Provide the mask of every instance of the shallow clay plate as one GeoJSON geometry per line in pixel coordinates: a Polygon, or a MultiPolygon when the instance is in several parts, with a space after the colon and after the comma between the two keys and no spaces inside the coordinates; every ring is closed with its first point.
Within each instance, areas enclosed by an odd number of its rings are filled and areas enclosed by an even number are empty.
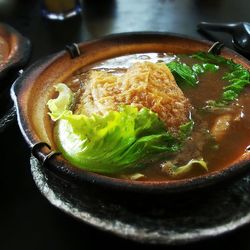
{"type": "Polygon", "coordinates": [[[122,200],[113,197],[104,197],[105,189],[97,191],[82,187],[57,176],[42,167],[38,160],[31,156],[31,171],[35,182],[40,191],[49,201],[52,204],[64,212],[73,217],[97,228],[127,239],[143,243],[171,245],[176,245],[185,244],[219,236],[223,234],[228,233],[242,226],[250,223],[250,175],[246,175],[245,177],[215,189],[209,189],[202,193],[180,194],[175,195],[175,199],[165,195],[156,200],[151,197],[145,197],[131,201],[128,197],[120,196],[122,200]]]}
{"type": "MultiPolygon", "coordinates": [[[[39,145],[34,148],[33,153],[43,165],[53,171],[66,177],[73,176],[72,181],[77,181],[80,183],[88,183],[92,185],[106,187],[110,189],[122,191],[130,191],[142,193],[168,193],[185,191],[199,188],[210,185],[240,174],[249,169],[250,154],[247,152],[229,166],[225,168],[196,177],[180,180],[152,181],[134,181],[117,179],[100,175],[82,170],[70,164],[62,156],[58,156],[53,155],[53,150],[56,150],[53,138],[53,130],[46,105],[47,101],[51,98],[54,90],[52,86],[58,82],[62,82],[81,68],[87,68],[91,65],[106,59],[129,54],[151,52],[162,52],[178,54],[185,53],[193,53],[199,51],[207,51],[211,47],[212,43],[173,34],[159,33],[128,33],[124,34],[117,34],[100,39],[79,44],[80,45],[71,47],[71,53],[64,51],[41,60],[33,65],[17,80],[12,88],[12,94],[17,110],[19,126],[26,140],[31,148],[41,142],[46,142],[51,148],[47,147],[44,143],[39,145]]],[[[237,53],[229,49],[223,48],[221,51],[221,55],[227,58],[231,58],[237,63],[239,63],[250,70],[250,63],[237,53]]]]}
{"type": "Polygon", "coordinates": [[[6,24],[0,23],[0,78],[4,76],[10,69],[18,67],[24,65],[27,61],[30,54],[30,41],[13,28],[10,26],[6,24]]]}

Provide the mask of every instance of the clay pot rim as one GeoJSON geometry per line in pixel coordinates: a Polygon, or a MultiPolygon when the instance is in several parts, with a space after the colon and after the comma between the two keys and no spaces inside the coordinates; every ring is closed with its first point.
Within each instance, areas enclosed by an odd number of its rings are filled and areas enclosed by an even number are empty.
{"type": "MultiPolygon", "coordinates": [[[[49,169],[66,178],[70,177],[71,181],[79,183],[83,181],[102,187],[106,187],[114,190],[125,191],[129,191],[143,193],[173,193],[186,191],[206,187],[234,177],[239,176],[249,170],[250,164],[250,153],[246,152],[243,157],[226,169],[210,172],[204,175],[185,179],[169,181],[136,181],[119,179],[105,176],[80,169],[67,162],[62,156],[56,156],[50,159],[49,165],[49,169]]],[[[63,51],[39,60],[28,68],[28,69],[13,85],[11,91],[11,95],[17,109],[18,123],[22,133],[25,139],[31,148],[37,143],[40,142],[39,140],[30,127],[29,122],[25,118],[20,96],[24,94],[27,84],[32,84],[32,81],[28,82],[28,80],[33,78],[35,71],[37,75],[46,68],[51,66],[54,62],[67,54],[67,51],[63,51]]],[[[136,39],[144,37],[146,39],[151,37],[162,38],[172,38],[185,40],[191,42],[198,43],[205,47],[209,48],[212,44],[211,42],[173,33],[155,32],[134,32],[132,33],[122,33],[110,35],[95,40],[84,42],[79,44],[80,48],[88,44],[101,44],[109,41],[113,41],[119,39],[136,39]]],[[[221,48],[222,55],[234,59],[250,69],[250,62],[239,54],[228,48],[221,48]]],[[[44,160],[50,151],[47,147],[42,147],[36,156],[40,161],[44,160]]]]}

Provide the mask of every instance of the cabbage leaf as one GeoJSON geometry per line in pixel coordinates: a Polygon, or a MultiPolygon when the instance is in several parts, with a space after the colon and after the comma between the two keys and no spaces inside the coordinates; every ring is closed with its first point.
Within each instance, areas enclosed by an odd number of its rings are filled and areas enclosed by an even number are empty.
{"type": "Polygon", "coordinates": [[[178,177],[188,173],[189,172],[196,167],[198,167],[203,170],[208,171],[207,163],[201,158],[202,159],[193,159],[191,160],[186,164],[182,166],[177,166],[168,161],[168,162],[162,164],[162,168],[163,172],[167,173],[169,176],[174,177],[178,177]]]}
{"type": "Polygon", "coordinates": [[[51,118],[56,121],[55,132],[55,139],[58,148],[66,159],[73,164],[79,167],[90,171],[109,174],[118,173],[126,169],[143,167],[146,160],[152,160],[153,156],[160,153],[167,152],[171,153],[178,152],[182,146],[184,141],[189,135],[192,129],[193,123],[191,122],[181,126],[179,135],[174,135],[167,131],[164,124],[159,118],[157,114],[146,108],[139,110],[136,107],[128,105],[121,106],[119,111],[110,111],[104,115],[94,114],[90,116],[73,114],[69,109],[72,98],[71,94],[64,94],[71,91],[65,84],[64,88],[57,88],[59,95],[56,99],[52,99],[48,103],[51,118]]]}
{"type": "Polygon", "coordinates": [[[250,72],[241,65],[233,62],[232,60],[224,58],[224,57],[203,52],[199,52],[195,54],[191,56],[191,57],[207,63],[212,63],[225,65],[229,68],[229,72],[228,72],[223,75],[222,79],[227,81],[229,83],[223,88],[223,92],[221,96],[218,100],[212,100],[208,101],[207,106],[204,108],[217,108],[224,107],[230,103],[231,102],[237,100],[239,94],[243,91],[246,86],[250,84],[250,72]]]}
{"type": "Polygon", "coordinates": [[[178,85],[185,85],[193,87],[197,85],[199,81],[198,81],[196,72],[192,70],[193,69],[189,66],[187,64],[176,61],[173,61],[165,65],[169,68],[175,79],[178,85]]]}
{"type": "Polygon", "coordinates": [[[66,112],[70,112],[69,110],[71,105],[73,101],[74,96],[72,91],[66,85],[62,83],[58,83],[58,84],[54,86],[55,90],[60,93],[56,99],[52,99],[47,102],[48,107],[50,111],[50,115],[52,120],[55,121],[61,118],[65,113],[66,112]]]}
{"type": "Polygon", "coordinates": [[[184,63],[177,61],[173,61],[167,64],[166,64],[169,69],[174,76],[176,81],[178,85],[195,87],[199,82],[198,76],[208,71],[215,72],[219,69],[219,66],[214,64],[208,63],[199,64],[195,64],[191,67],[184,63]]]}

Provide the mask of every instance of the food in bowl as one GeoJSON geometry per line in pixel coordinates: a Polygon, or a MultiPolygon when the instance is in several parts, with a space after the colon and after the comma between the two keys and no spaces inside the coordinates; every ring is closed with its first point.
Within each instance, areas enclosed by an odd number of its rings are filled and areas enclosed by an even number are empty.
{"type": "Polygon", "coordinates": [[[129,55],[106,60],[83,71],[79,70],[75,75],[67,79],[62,83],[55,83],[55,94],[48,102],[49,114],[54,124],[54,137],[58,149],[70,163],[82,169],[114,177],[143,181],[177,179],[201,175],[217,170],[230,164],[243,154],[250,142],[246,135],[250,129],[249,107],[250,99],[247,86],[250,82],[250,74],[248,70],[228,59],[208,53],[200,52],[190,55],[177,55],[162,53],[149,53],[129,55]]]}

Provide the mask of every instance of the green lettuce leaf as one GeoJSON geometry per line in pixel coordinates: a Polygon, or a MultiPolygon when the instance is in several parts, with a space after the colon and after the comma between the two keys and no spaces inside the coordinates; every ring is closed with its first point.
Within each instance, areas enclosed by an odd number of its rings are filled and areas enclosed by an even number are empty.
{"type": "Polygon", "coordinates": [[[219,68],[219,66],[214,64],[208,63],[199,64],[195,64],[191,67],[184,63],[177,61],[173,61],[167,64],[166,64],[169,69],[174,76],[176,81],[178,85],[189,86],[194,87],[199,83],[198,76],[199,75],[209,71],[214,72],[216,72],[219,68]]]}
{"type": "Polygon", "coordinates": [[[191,57],[199,60],[205,63],[217,64],[226,64],[230,65],[232,62],[233,64],[232,60],[229,60],[221,56],[206,52],[203,52],[201,51],[196,53],[192,55],[191,56],[191,57]]]}
{"type": "Polygon", "coordinates": [[[193,87],[197,85],[198,83],[197,75],[196,72],[193,71],[191,67],[184,63],[182,63],[177,61],[173,61],[167,64],[167,66],[171,72],[174,76],[177,83],[177,84],[181,85],[185,85],[193,87]]]}
{"type": "Polygon", "coordinates": [[[47,102],[47,105],[50,111],[50,115],[52,120],[55,121],[61,118],[65,112],[69,112],[70,107],[73,101],[74,96],[73,93],[70,88],[66,85],[62,83],[58,83],[58,84],[54,86],[55,90],[60,93],[56,99],[52,99],[47,102]]]}
{"type": "Polygon", "coordinates": [[[217,72],[219,70],[219,66],[214,64],[208,63],[205,63],[201,64],[194,64],[192,67],[192,69],[197,75],[202,74],[206,72],[217,72]]]}
{"type": "Polygon", "coordinates": [[[232,101],[237,99],[239,95],[243,90],[246,86],[250,84],[250,72],[247,70],[242,66],[238,64],[233,65],[235,66],[230,66],[232,67],[231,72],[226,73],[223,77],[223,80],[227,80],[229,83],[228,85],[224,87],[224,91],[222,97],[219,101],[226,104],[232,101]]]}
{"type": "Polygon", "coordinates": [[[190,121],[186,123],[181,125],[179,128],[179,137],[180,141],[184,141],[190,136],[193,129],[194,123],[193,119],[192,121],[191,119],[190,121]]]}
{"type": "Polygon", "coordinates": [[[177,152],[181,146],[181,141],[165,130],[164,125],[159,119],[156,114],[149,110],[143,107],[139,112],[137,108],[130,106],[125,106],[119,111],[110,111],[104,116],[95,114],[90,117],[83,115],[75,115],[66,113],[57,123],[55,129],[56,141],[59,149],[68,160],[79,167],[96,172],[103,173],[116,173],[131,166],[138,167],[139,161],[145,160],[145,158],[156,153],[169,152],[177,152]]]}
{"type": "Polygon", "coordinates": [[[230,103],[231,102],[237,100],[239,94],[243,91],[246,86],[250,84],[250,72],[241,65],[235,63],[231,60],[225,58],[221,56],[210,54],[212,53],[199,52],[191,56],[192,57],[207,63],[213,63],[225,65],[229,68],[229,72],[225,73],[222,79],[227,81],[229,83],[223,88],[223,92],[221,96],[218,100],[210,100],[205,108],[219,108],[224,107],[230,103]]]}
{"type": "Polygon", "coordinates": [[[78,115],[73,114],[69,109],[70,105],[57,105],[58,100],[67,99],[63,103],[69,104],[72,99],[71,95],[65,95],[64,88],[58,88],[59,92],[58,98],[50,100],[49,108],[53,107],[51,111],[50,116],[56,120],[55,133],[55,138],[58,148],[67,160],[78,167],[95,172],[108,174],[117,173],[129,168],[143,167],[146,160],[152,160],[154,155],[165,152],[173,153],[179,151],[185,139],[191,131],[192,126],[190,122],[180,127],[180,136],[175,136],[166,130],[163,122],[159,119],[157,114],[146,108],[139,110],[135,107],[131,106],[121,106],[119,111],[110,111],[105,115],[93,114],[92,116],[78,115]]]}
{"type": "Polygon", "coordinates": [[[178,177],[192,171],[193,168],[198,167],[206,171],[208,171],[207,164],[203,159],[192,159],[186,164],[182,166],[177,166],[171,163],[172,162],[167,162],[164,164],[162,164],[162,168],[163,172],[167,173],[169,176],[174,177],[178,177]]]}

